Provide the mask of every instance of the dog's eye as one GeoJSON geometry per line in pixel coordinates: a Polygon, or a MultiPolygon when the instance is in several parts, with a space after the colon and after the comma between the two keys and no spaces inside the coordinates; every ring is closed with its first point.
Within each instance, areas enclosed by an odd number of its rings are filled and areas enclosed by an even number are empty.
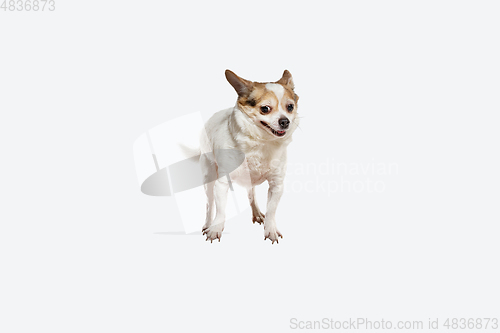
{"type": "Polygon", "coordinates": [[[294,105],[292,104],[288,104],[287,106],[287,110],[290,112],[292,112],[294,108],[294,105]]]}
{"type": "Polygon", "coordinates": [[[268,106],[261,106],[261,112],[265,114],[270,112],[270,107],[268,106]]]}

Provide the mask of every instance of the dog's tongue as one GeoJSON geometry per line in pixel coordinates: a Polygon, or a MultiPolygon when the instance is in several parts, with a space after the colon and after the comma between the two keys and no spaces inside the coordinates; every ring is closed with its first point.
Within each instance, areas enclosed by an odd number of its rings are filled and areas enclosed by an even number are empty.
{"type": "Polygon", "coordinates": [[[286,132],[284,131],[277,131],[278,134],[283,134],[286,132]]]}

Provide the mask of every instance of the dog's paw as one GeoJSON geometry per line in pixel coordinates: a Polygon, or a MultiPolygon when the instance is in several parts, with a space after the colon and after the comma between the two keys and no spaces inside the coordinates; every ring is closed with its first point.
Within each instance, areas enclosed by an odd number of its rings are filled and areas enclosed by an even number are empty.
{"type": "Polygon", "coordinates": [[[279,243],[278,239],[279,237],[283,238],[283,236],[275,226],[265,227],[264,229],[264,240],[268,239],[272,241],[272,244],[274,244],[274,242],[279,243]]]}
{"type": "Polygon", "coordinates": [[[222,234],[223,229],[224,231],[224,224],[222,223],[218,223],[220,224],[216,224],[209,226],[211,227],[204,228],[203,233],[203,235],[206,235],[206,241],[211,240],[209,241],[213,242],[213,240],[218,239],[220,243],[220,241],[222,234]]]}
{"type": "Polygon", "coordinates": [[[255,225],[256,221],[259,225],[260,224],[264,223],[265,216],[266,215],[259,211],[252,213],[252,220],[255,225]]]}

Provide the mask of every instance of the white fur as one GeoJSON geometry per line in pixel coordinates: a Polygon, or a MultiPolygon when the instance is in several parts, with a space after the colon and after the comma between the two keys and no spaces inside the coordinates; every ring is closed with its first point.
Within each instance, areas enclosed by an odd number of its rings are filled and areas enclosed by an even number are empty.
{"type": "Polygon", "coordinates": [[[267,83],[265,86],[267,90],[269,90],[273,92],[277,98],[280,103],[283,98],[285,91],[282,85],[281,84],[271,83],[267,83]]]}
{"type": "Polygon", "coordinates": [[[276,130],[280,130],[279,121],[280,118],[285,117],[289,118],[289,116],[285,110],[283,99],[285,92],[285,90],[281,84],[271,83],[267,83],[265,86],[267,90],[272,91],[276,97],[278,101],[278,112],[273,114],[273,115],[272,119],[271,117],[269,123],[271,127],[272,127],[276,130]]]}
{"type": "MultiPolygon", "coordinates": [[[[201,142],[201,152],[206,153],[223,149],[238,149],[245,154],[245,159],[242,165],[230,174],[231,181],[247,188],[254,221],[260,223],[264,219],[264,235],[274,243],[281,234],[276,228],[275,213],[281,196],[283,192],[283,184],[286,168],[287,145],[293,140],[291,136],[297,125],[292,122],[284,137],[275,137],[266,130],[256,124],[250,117],[236,107],[217,112],[209,119],[205,125],[207,136],[201,142]],[[258,185],[268,180],[269,186],[267,209],[265,217],[260,211],[254,199],[255,195],[254,186],[258,185]]],[[[207,209],[207,218],[203,230],[209,240],[220,239],[225,220],[225,208],[227,200],[228,181],[225,176],[205,186],[208,200],[207,209]],[[215,201],[216,211],[215,217],[212,221],[213,200],[215,201]]],[[[274,92],[280,103],[284,94],[284,88],[278,84],[267,84],[266,88],[274,92]]],[[[211,158],[210,163],[217,165],[216,158],[211,158]]]]}

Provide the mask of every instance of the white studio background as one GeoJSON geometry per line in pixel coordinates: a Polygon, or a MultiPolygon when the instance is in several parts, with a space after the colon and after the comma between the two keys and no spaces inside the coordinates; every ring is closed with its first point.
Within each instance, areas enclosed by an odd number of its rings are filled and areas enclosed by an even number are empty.
{"type": "MultiPolygon", "coordinates": [[[[500,3],[492,1],[348,1],[258,2],[56,1],[55,12],[0,12],[0,130],[2,159],[0,181],[0,332],[291,332],[290,318],[301,320],[365,318],[373,320],[418,320],[499,316],[499,164],[500,3]],[[277,246],[263,240],[263,227],[252,224],[249,210],[228,222],[221,243],[209,244],[201,234],[183,235],[180,217],[173,199],[144,196],[140,191],[135,174],[132,147],[134,140],[148,129],[179,116],[199,111],[210,113],[232,106],[237,96],[223,76],[227,67],[248,80],[276,81],[287,68],[294,76],[302,121],[289,150],[287,190],[278,209],[277,224],[284,237],[277,246]]],[[[259,204],[265,208],[265,186],[259,190],[259,204]]]]}

